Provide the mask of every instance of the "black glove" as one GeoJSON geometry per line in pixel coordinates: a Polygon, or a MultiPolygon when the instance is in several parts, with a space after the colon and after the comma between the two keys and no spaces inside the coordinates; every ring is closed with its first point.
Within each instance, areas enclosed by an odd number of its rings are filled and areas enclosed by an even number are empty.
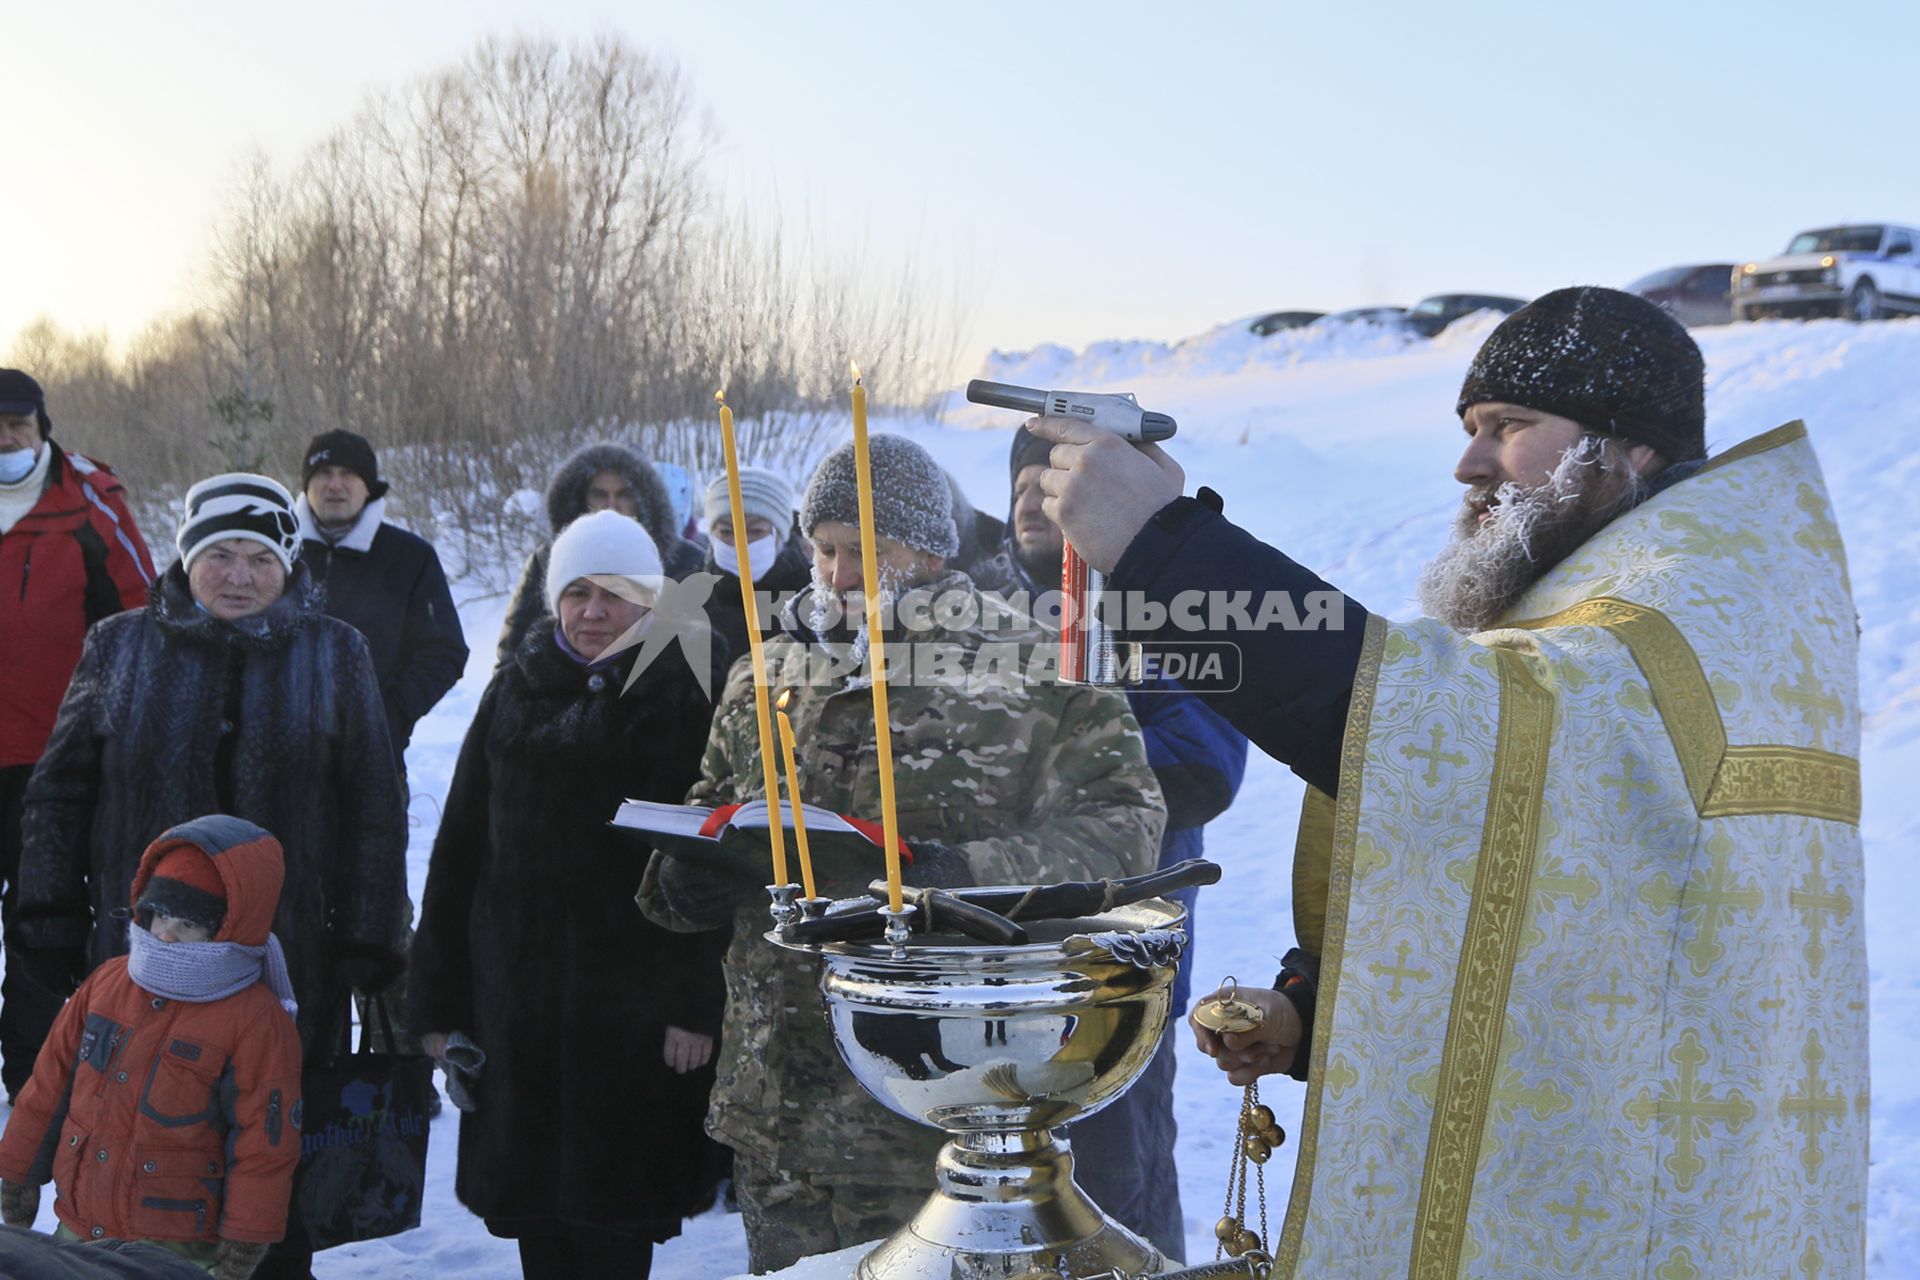
{"type": "Polygon", "coordinates": [[[902,869],[903,882],[918,888],[961,888],[975,885],[976,881],[964,854],[953,847],[936,841],[916,840],[909,843],[911,862],[902,869]]]}
{"type": "Polygon", "coordinates": [[[1305,1082],[1309,1075],[1309,1062],[1317,1003],[1317,986],[1320,967],[1320,958],[1295,947],[1283,957],[1281,972],[1276,976],[1274,988],[1292,1004],[1301,1023],[1302,1033],[1296,1047],[1292,1066],[1287,1073],[1293,1079],[1305,1082]]]}
{"type": "Polygon", "coordinates": [[[378,995],[387,991],[405,974],[406,958],[405,953],[366,944],[344,943],[339,946],[337,972],[346,985],[365,995],[378,995]]]}
{"type": "Polygon", "coordinates": [[[0,1182],[0,1219],[8,1227],[31,1228],[36,1218],[41,1198],[41,1185],[31,1182],[0,1182]]]}
{"type": "Polygon", "coordinates": [[[659,856],[658,882],[663,897],[674,912],[699,928],[715,928],[730,922],[736,909],[756,893],[764,893],[764,889],[735,871],[724,869],[717,865],[663,854],[659,856]]]}
{"type": "Polygon", "coordinates": [[[17,963],[29,981],[58,1001],[64,1001],[77,990],[87,970],[85,948],[23,948],[16,942],[9,946],[8,964],[17,963]]]}

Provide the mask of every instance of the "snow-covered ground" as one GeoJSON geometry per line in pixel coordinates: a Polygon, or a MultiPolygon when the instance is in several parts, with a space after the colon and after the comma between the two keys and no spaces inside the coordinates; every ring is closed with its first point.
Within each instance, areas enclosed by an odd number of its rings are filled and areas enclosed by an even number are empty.
{"type": "MultiPolygon", "coordinates": [[[[1888,1278],[1912,1274],[1920,1230],[1920,933],[1909,926],[1920,876],[1911,860],[1920,828],[1920,534],[1911,495],[1920,488],[1920,319],[1867,325],[1774,322],[1695,331],[1709,364],[1709,446],[1716,451],[1795,417],[1807,422],[1837,503],[1862,627],[1861,680],[1874,1073],[1873,1174],[1868,1216],[1869,1275],[1888,1278]]],[[[1227,514],[1381,613],[1408,616],[1417,570],[1441,543],[1459,491],[1450,474],[1463,437],[1451,407],[1466,366],[1493,320],[1461,322],[1433,342],[1411,342],[1370,331],[1284,333],[1259,340],[1233,324],[1179,344],[1107,343],[1078,354],[1054,347],[991,359],[982,377],[1049,387],[1128,391],[1181,422],[1174,449],[1193,486],[1208,484],[1225,496],[1227,514]]],[[[1227,974],[1266,978],[1276,969],[1290,898],[1287,856],[1301,784],[1257,752],[1236,805],[1207,831],[1208,852],[1226,868],[1224,882],[1201,897],[1196,940],[1198,984],[1227,974]]],[[[454,1113],[450,1108],[434,1130],[425,1226],[402,1237],[322,1254],[317,1276],[377,1280],[458,1275],[477,1280],[518,1276],[512,1243],[494,1239],[452,1199],[454,1113]]],[[[408,757],[414,797],[410,876],[417,897],[456,752],[488,674],[504,600],[502,582],[456,584],[473,656],[461,685],[420,725],[408,757]]],[[[1239,1097],[1183,1037],[1177,1096],[1180,1175],[1192,1257],[1210,1257],[1239,1097]]],[[[876,424],[918,437],[988,511],[1005,505],[1008,414],[966,405],[956,392],[943,422],[876,424]]],[[[710,1280],[746,1270],[739,1218],[715,1212],[689,1222],[684,1236],[657,1250],[654,1275],[664,1280],[710,1280]]],[[[1267,1164],[1271,1216],[1277,1219],[1291,1181],[1292,1145],[1267,1164]]],[[[1296,1129],[1302,1090],[1284,1081],[1264,1091],[1289,1131],[1296,1129]]]]}

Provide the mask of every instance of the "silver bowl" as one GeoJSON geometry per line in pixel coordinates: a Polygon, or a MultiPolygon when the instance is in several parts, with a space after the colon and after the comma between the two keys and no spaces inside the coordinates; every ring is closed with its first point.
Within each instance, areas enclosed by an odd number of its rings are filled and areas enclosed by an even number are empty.
{"type": "Polygon", "coordinates": [[[1030,943],[1020,946],[985,946],[957,936],[917,936],[901,957],[890,946],[842,943],[795,947],[821,956],[823,993],[838,1051],[862,1086],[889,1110],[952,1135],[935,1162],[935,1191],[913,1219],[859,1263],[857,1280],[1011,1280],[1016,1277],[1154,1274],[1166,1265],[1158,1250],[1106,1217],[1073,1182],[1070,1146],[1053,1130],[1095,1112],[1125,1091],[1151,1059],[1167,1023],[1175,962],[1185,941],[1182,907],[1158,898],[1091,918],[1029,924],[1030,943]]]}

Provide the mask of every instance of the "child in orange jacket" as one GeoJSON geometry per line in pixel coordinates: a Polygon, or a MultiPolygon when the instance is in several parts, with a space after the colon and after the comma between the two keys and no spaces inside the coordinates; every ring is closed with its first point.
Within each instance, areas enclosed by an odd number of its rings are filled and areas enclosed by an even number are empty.
{"type": "Polygon", "coordinates": [[[132,886],[134,913],[129,954],[103,963],[66,1004],[0,1139],[0,1215],[9,1226],[31,1226],[43,1183],[54,1181],[62,1236],[153,1240],[206,1267],[219,1280],[245,1280],[284,1231],[299,1148],[301,1047],[292,1014],[295,1008],[278,940],[269,932],[285,874],[281,846],[271,834],[238,818],[214,814],[172,828],[147,847],[132,886]]]}

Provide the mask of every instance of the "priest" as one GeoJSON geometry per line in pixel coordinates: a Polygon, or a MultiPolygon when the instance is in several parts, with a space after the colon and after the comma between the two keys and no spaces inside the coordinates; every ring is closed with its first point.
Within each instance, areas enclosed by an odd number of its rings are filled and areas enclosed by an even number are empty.
{"type": "Polygon", "coordinates": [[[1195,1034],[1235,1084],[1283,1071],[1308,1082],[1294,1191],[1277,1243],[1277,1276],[1414,1277],[1629,1274],[1676,1280],[1780,1274],[1856,1277],[1863,1273],[1868,1121],[1867,994],[1862,909],[1857,628],[1836,521],[1807,430],[1795,422],[1707,457],[1702,356],[1683,328],[1652,304],[1612,289],[1574,288],[1547,294],[1499,325],[1472,363],[1457,403],[1466,443],[1455,477],[1467,488],[1452,538],[1421,579],[1422,618],[1391,623],[1348,598],[1317,626],[1182,633],[1171,600],[1189,590],[1288,593],[1296,606],[1327,583],[1227,520],[1210,490],[1190,499],[1172,458],[1071,421],[1044,419],[1033,429],[1053,442],[1045,508],[1138,619],[1164,623],[1131,638],[1169,644],[1229,640],[1241,648],[1244,680],[1213,705],[1309,783],[1293,861],[1295,947],[1271,990],[1239,988],[1264,1019],[1245,1035],[1195,1034]]]}

